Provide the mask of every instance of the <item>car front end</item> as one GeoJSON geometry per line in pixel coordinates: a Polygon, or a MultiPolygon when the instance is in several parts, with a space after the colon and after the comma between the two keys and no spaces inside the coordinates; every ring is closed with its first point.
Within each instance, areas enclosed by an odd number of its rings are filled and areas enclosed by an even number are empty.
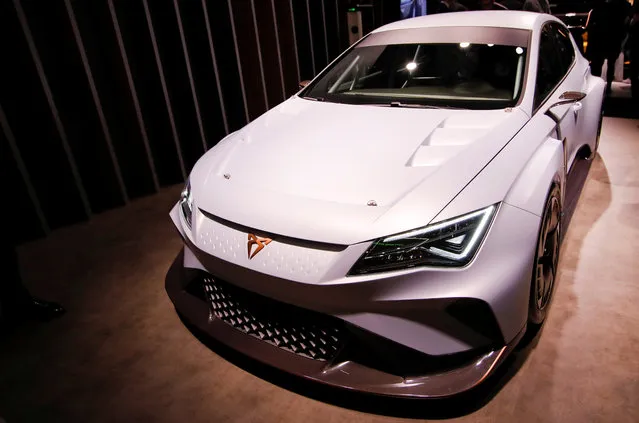
{"type": "MultiPolygon", "coordinates": [[[[328,67],[304,90],[218,143],[196,164],[171,217],[185,244],[166,276],[166,289],[180,316],[205,334],[252,358],[298,376],[341,388],[400,397],[446,397],[469,390],[485,380],[505,359],[525,332],[540,216],[506,201],[507,182],[474,188],[494,160],[531,118],[523,104],[531,36],[530,29],[503,29],[492,26],[395,29],[368,36],[328,67]]],[[[523,20],[537,19],[536,15],[521,15],[523,20]]]]}
{"type": "Polygon", "coordinates": [[[172,209],[171,216],[185,243],[167,274],[166,289],[178,312],[189,322],[208,335],[252,358],[290,373],[333,386],[384,395],[416,397],[441,397],[459,394],[481,383],[509,354],[525,331],[527,305],[532,267],[531,255],[539,223],[537,216],[505,203],[493,205],[464,217],[433,225],[448,240],[451,247],[460,247],[460,237],[465,237],[468,254],[458,266],[448,256],[463,254],[464,249],[450,248],[450,254],[426,244],[420,259],[408,264],[410,252],[405,257],[386,260],[375,253],[381,244],[414,244],[415,239],[425,239],[424,231],[350,245],[323,244],[269,234],[221,219],[197,208],[197,201],[191,201],[192,217],[185,213],[188,195],[172,209]],[[522,248],[522,239],[529,239],[531,248],[522,248]],[[435,261],[423,263],[428,255],[435,261]],[[459,235],[466,223],[469,230],[459,235]]]}

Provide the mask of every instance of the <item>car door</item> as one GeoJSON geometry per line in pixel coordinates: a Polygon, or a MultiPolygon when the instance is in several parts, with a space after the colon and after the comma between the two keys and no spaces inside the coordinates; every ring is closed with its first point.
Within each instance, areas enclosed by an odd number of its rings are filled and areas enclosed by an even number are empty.
{"type": "MultiPolygon", "coordinates": [[[[558,23],[550,22],[545,25],[541,31],[534,103],[536,113],[548,113],[554,103],[558,101],[562,93],[566,91],[581,91],[583,79],[575,77],[573,70],[575,63],[574,48],[571,55],[570,50],[566,51],[567,46],[560,40],[565,40],[565,35],[560,31],[561,27],[558,23]]],[[[564,143],[565,169],[567,174],[570,167],[577,143],[575,139],[581,104],[577,103],[552,107],[551,112],[557,119],[556,137],[564,143]]],[[[569,37],[568,41],[572,49],[569,37]]]]}
{"type": "MultiPolygon", "coordinates": [[[[577,69],[578,65],[576,61],[576,53],[572,42],[570,33],[566,27],[559,23],[555,22],[550,22],[548,26],[551,37],[552,36],[559,59],[559,63],[561,67],[561,73],[566,74],[557,91],[560,94],[567,91],[574,91],[579,92],[584,91],[586,81],[584,77],[584,69],[577,69]]],[[[562,107],[562,113],[561,130],[565,145],[567,166],[567,170],[570,171],[578,150],[582,144],[581,135],[579,130],[581,117],[582,102],[576,102],[562,107]]],[[[560,114],[560,108],[558,107],[552,109],[556,115],[560,114]]]]}

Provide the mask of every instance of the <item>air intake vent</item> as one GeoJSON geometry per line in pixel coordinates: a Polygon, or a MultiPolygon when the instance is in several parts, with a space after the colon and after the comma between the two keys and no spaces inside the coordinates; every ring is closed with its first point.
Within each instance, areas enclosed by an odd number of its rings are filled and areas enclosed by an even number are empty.
{"type": "Polygon", "coordinates": [[[293,353],[312,359],[324,361],[330,360],[339,350],[343,344],[344,332],[341,328],[340,321],[331,317],[272,300],[236,287],[211,277],[204,277],[202,281],[205,295],[213,313],[216,317],[240,331],[256,338],[293,353]]]}

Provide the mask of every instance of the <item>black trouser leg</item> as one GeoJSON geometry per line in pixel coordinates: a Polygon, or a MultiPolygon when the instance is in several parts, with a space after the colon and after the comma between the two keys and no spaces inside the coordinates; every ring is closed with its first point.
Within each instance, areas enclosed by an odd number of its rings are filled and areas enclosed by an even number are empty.
{"type": "Polygon", "coordinates": [[[607,87],[608,91],[610,91],[612,83],[614,79],[615,64],[619,56],[620,52],[617,52],[613,53],[609,53],[606,58],[607,60],[607,87]]]}
{"type": "Polygon", "coordinates": [[[592,54],[591,57],[591,65],[590,63],[591,70],[591,74],[594,76],[601,76],[604,59],[603,55],[597,54],[592,54]]]}
{"type": "Polygon", "coordinates": [[[20,275],[18,257],[14,246],[7,243],[3,240],[0,247],[0,257],[6,257],[6,267],[3,266],[2,274],[0,277],[0,303],[2,311],[2,317],[11,317],[11,315],[19,314],[29,302],[31,297],[28,291],[22,282],[20,275]]]}

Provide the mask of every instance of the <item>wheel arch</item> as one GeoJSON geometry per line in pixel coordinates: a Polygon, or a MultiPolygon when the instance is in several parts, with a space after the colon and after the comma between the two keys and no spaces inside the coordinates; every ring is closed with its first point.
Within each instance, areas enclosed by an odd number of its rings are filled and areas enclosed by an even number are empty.
{"type": "Polygon", "coordinates": [[[564,155],[562,141],[549,137],[540,145],[516,179],[506,195],[504,201],[511,205],[530,212],[538,216],[542,215],[547,195],[552,185],[557,184],[562,192],[565,180],[564,171],[564,155]]]}

